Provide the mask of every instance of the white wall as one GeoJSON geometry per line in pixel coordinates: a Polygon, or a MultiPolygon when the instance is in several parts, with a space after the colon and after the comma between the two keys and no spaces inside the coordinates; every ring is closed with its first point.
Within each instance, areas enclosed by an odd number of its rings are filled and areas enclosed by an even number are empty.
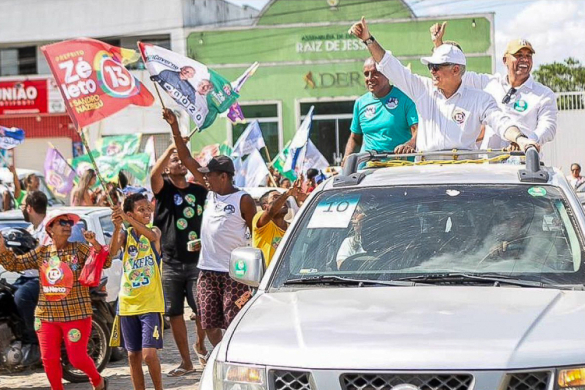
{"type": "Polygon", "coordinates": [[[558,167],[567,175],[570,173],[570,165],[576,162],[585,167],[585,110],[567,110],[565,111],[559,111],[557,123],[557,133],[555,139],[550,143],[544,145],[543,150],[543,160],[546,165],[558,167]]]}

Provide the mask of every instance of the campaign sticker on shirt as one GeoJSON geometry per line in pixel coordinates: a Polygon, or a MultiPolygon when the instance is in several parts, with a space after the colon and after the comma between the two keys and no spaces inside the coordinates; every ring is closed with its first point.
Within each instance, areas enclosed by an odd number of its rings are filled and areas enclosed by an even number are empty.
{"type": "Polygon", "coordinates": [[[182,204],[183,203],[183,199],[179,194],[175,194],[174,197],[174,202],[176,206],[177,204],[177,206],[182,204]]]}
{"type": "Polygon", "coordinates": [[[178,222],[176,224],[178,229],[183,230],[187,228],[188,224],[187,220],[183,218],[180,219],[176,221],[178,222]]]}
{"type": "Polygon", "coordinates": [[[64,299],[69,294],[73,284],[73,272],[66,262],[59,261],[58,264],[52,258],[48,263],[43,265],[39,271],[42,291],[48,301],[58,301],[64,299]],[[56,265],[55,268],[51,265],[56,265]]]}
{"type": "Polygon", "coordinates": [[[188,237],[189,241],[192,241],[197,239],[198,237],[197,233],[193,231],[191,231],[190,233],[189,231],[188,237]]]}
{"type": "Polygon", "coordinates": [[[37,333],[41,328],[42,324],[40,319],[36,317],[35,316],[34,325],[34,329],[37,333]]]}
{"type": "Polygon", "coordinates": [[[68,339],[72,342],[78,342],[81,338],[81,332],[77,329],[73,328],[75,329],[71,329],[68,333],[68,339]]]}
{"type": "Polygon", "coordinates": [[[144,252],[148,250],[150,246],[150,243],[146,237],[141,237],[141,238],[139,242],[139,250],[144,252]]]}
{"type": "Polygon", "coordinates": [[[349,226],[351,219],[360,200],[360,196],[337,197],[321,200],[312,215],[307,227],[310,228],[346,228],[349,226]]]}
{"type": "Polygon", "coordinates": [[[460,109],[455,109],[457,110],[454,110],[452,118],[456,123],[460,125],[464,123],[467,116],[466,112],[460,109]]]}
{"type": "Polygon", "coordinates": [[[364,114],[367,119],[370,119],[374,117],[376,113],[376,107],[372,105],[371,105],[367,107],[366,108],[364,114]]]}
{"type": "Polygon", "coordinates": [[[391,97],[386,104],[386,107],[391,110],[395,109],[397,107],[399,102],[398,98],[394,97],[391,97]]]}
{"type": "Polygon", "coordinates": [[[183,214],[186,218],[190,219],[191,218],[195,215],[195,212],[193,208],[192,207],[188,207],[183,210],[183,214]]]}
{"type": "Polygon", "coordinates": [[[519,100],[514,103],[514,109],[519,112],[525,112],[528,107],[528,105],[526,101],[524,100],[519,100]]]}
{"type": "Polygon", "coordinates": [[[235,207],[233,205],[229,204],[225,206],[223,210],[226,214],[231,214],[235,213],[235,207]]]}
{"type": "Polygon", "coordinates": [[[138,250],[136,246],[132,245],[131,244],[128,248],[128,252],[129,256],[133,258],[137,256],[138,254],[138,250]]]}
{"type": "Polygon", "coordinates": [[[197,205],[197,215],[200,216],[201,216],[202,212],[203,214],[203,209],[201,205],[197,205]]]}
{"type": "Polygon", "coordinates": [[[194,195],[190,194],[189,194],[185,196],[185,200],[188,201],[186,202],[193,206],[196,202],[196,197],[194,195]]]}

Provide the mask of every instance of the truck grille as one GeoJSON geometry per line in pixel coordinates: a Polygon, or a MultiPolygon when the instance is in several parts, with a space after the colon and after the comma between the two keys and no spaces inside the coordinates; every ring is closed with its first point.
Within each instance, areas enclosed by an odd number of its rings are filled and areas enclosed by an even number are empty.
{"type": "Polygon", "coordinates": [[[470,375],[464,374],[344,374],[340,377],[343,390],[388,390],[397,385],[404,384],[411,384],[418,387],[421,390],[468,390],[474,378],[470,375]]]}
{"type": "Polygon", "coordinates": [[[509,374],[509,381],[506,390],[545,390],[547,389],[550,377],[550,372],[529,372],[527,373],[519,373],[509,374]]]}
{"type": "Polygon", "coordinates": [[[272,374],[272,378],[274,386],[274,390],[311,390],[309,378],[309,373],[301,371],[287,371],[275,370],[271,372],[272,374]]]}

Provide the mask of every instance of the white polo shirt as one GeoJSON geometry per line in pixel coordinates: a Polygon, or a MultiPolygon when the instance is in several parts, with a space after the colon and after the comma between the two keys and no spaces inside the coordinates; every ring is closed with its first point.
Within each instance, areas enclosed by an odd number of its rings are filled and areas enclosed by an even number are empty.
{"type": "Polygon", "coordinates": [[[419,125],[417,135],[417,151],[431,151],[458,148],[473,150],[477,149],[476,140],[480,133],[482,124],[490,125],[502,137],[508,128],[517,124],[511,118],[503,113],[499,108],[493,97],[481,90],[462,85],[448,100],[439,89],[434,86],[431,78],[415,75],[402,65],[390,52],[386,52],[385,56],[378,65],[379,71],[415,102],[419,117],[419,125]]]}
{"type": "MultiPolygon", "coordinates": [[[[542,145],[553,140],[556,133],[557,113],[557,107],[556,96],[551,89],[535,81],[531,75],[525,83],[516,88],[515,94],[511,96],[510,102],[505,105],[502,101],[512,86],[508,83],[508,77],[500,74],[478,74],[474,72],[466,72],[463,77],[463,83],[474,88],[481,89],[493,96],[501,110],[514,120],[524,135],[542,145]]],[[[509,141],[502,139],[491,128],[487,128],[482,147],[500,148],[509,145],[509,141]]]]}

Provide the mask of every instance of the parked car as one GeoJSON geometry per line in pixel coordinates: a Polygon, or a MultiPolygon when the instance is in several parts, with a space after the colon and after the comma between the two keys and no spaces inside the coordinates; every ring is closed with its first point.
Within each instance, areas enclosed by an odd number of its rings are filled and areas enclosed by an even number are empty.
{"type": "MultiPolygon", "coordinates": [[[[23,181],[29,174],[33,173],[39,178],[40,182],[39,190],[45,193],[48,199],[49,206],[63,206],[66,204],[64,200],[56,197],[47,185],[45,179],[44,174],[41,172],[28,169],[17,169],[17,173],[20,180],[23,181]]],[[[7,190],[14,192],[13,174],[9,170],[8,168],[0,168],[0,196],[7,190]]]]}
{"type": "Polygon", "coordinates": [[[538,152],[530,149],[525,164],[465,163],[465,153],[456,161],[416,164],[381,161],[393,156],[361,154],[348,157],[342,174],[323,182],[306,201],[279,246],[267,271],[261,250],[243,247],[232,252],[229,276],[257,290],[225,332],[222,342],[214,349],[203,374],[199,389],[311,389],[480,390],[489,389],[512,390],[581,389],[585,370],[585,286],[585,213],[561,171],[540,166],[538,152]],[[369,164],[358,171],[361,162],[369,164]]]}

